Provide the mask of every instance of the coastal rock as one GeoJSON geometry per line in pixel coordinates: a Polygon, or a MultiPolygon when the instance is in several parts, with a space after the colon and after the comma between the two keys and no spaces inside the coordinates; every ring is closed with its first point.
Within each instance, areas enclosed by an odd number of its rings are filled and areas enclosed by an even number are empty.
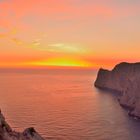
{"type": "Polygon", "coordinates": [[[126,107],[128,110],[129,108],[129,115],[134,117],[136,118],[140,118],[140,63],[126,63],[124,62],[117,65],[116,65],[114,69],[110,71],[109,70],[101,69],[99,70],[96,81],[95,82],[95,86],[98,88],[110,90],[116,91],[122,94],[122,95],[119,100],[121,106],[126,107]]]}
{"type": "Polygon", "coordinates": [[[12,129],[5,120],[5,119],[2,113],[1,112],[0,110],[0,140],[44,140],[35,130],[34,128],[28,128],[21,133],[22,132],[16,132],[12,130],[12,129]]]}

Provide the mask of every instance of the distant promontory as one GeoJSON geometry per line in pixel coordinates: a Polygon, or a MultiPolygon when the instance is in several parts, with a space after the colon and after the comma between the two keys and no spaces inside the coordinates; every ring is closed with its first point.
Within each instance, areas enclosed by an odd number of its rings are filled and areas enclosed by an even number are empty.
{"type": "Polygon", "coordinates": [[[101,68],[98,73],[97,78],[95,82],[95,86],[98,88],[107,90],[116,91],[120,93],[121,93],[121,97],[119,99],[120,104],[124,107],[126,107],[129,111],[129,115],[140,119],[140,63],[130,63],[122,62],[114,67],[114,69],[110,71],[105,69],[103,69],[101,68]]]}

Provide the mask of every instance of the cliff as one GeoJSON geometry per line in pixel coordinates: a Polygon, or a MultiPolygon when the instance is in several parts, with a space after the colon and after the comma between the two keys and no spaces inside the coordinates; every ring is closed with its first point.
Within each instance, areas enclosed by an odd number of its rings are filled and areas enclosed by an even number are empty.
{"type": "Polygon", "coordinates": [[[34,128],[28,128],[21,133],[22,132],[16,132],[12,130],[12,129],[5,120],[5,119],[2,113],[1,112],[0,110],[0,140],[44,140],[35,130],[34,128]]]}
{"type": "Polygon", "coordinates": [[[115,66],[113,70],[109,71],[110,70],[101,69],[99,70],[96,81],[95,82],[95,86],[98,88],[110,90],[116,91],[122,94],[122,95],[119,100],[120,104],[125,107],[126,107],[130,110],[129,115],[133,116],[134,117],[140,118],[140,63],[127,63],[123,62],[115,66]]]}

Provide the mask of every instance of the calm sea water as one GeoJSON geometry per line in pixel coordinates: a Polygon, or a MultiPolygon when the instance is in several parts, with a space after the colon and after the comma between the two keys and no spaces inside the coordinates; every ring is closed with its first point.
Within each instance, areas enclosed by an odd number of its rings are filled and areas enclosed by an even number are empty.
{"type": "Polygon", "coordinates": [[[96,77],[97,71],[91,70],[0,70],[0,106],[7,120],[14,129],[20,131],[27,127],[35,127],[36,129],[44,138],[54,140],[140,140],[140,122],[137,121],[127,116],[127,114],[119,105],[115,96],[109,93],[101,91],[97,89],[93,86],[94,81],[96,77]]]}

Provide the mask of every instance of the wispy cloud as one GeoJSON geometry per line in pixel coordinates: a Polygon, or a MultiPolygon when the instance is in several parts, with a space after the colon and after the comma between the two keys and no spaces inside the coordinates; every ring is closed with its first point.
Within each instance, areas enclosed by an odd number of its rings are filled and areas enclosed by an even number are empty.
{"type": "Polygon", "coordinates": [[[41,45],[41,41],[40,43],[41,39],[37,39],[33,41],[32,44],[32,45],[36,46],[40,46],[41,45]]]}
{"type": "Polygon", "coordinates": [[[23,43],[23,41],[17,38],[12,38],[11,40],[18,45],[22,45],[23,43]]]}
{"type": "Polygon", "coordinates": [[[71,53],[82,53],[86,52],[86,49],[82,48],[82,45],[81,47],[77,44],[67,44],[61,43],[58,43],[54,44],[48,44],[48,45],[47,49],[52,52],[56,52],[71,53]]]}

